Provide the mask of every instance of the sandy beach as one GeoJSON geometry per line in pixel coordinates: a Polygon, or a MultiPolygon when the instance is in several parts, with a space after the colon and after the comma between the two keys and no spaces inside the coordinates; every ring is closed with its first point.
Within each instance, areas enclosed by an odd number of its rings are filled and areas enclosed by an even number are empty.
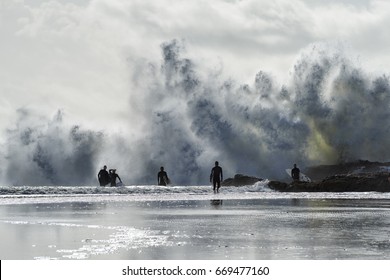
{"type": "Polygon", "coordinates": [[[190,200],[168,199],[159,200],[155,198],[147,200],[138,200],[131,196],[125,195],[110,199],[101,196],[44,198],[24,198],[23,203],[0,204],[1,259],[115,259],[271,259],[281,260],[286,259],[390,259],[390,200],[378,198],[367,198],[367,194],[345,195],[339,199],[312,197],[283,197],[259,194],[257,198],[243,199],[236,199],[224,194],[216,196],[210,194],[190,200]]]}

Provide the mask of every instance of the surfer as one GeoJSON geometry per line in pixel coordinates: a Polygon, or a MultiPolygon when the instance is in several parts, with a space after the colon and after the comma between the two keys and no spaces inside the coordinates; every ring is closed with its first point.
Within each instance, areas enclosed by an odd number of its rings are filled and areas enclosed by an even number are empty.
{"type": "Polygon", "coordinates": [[[121,179],[117,173],[116,174],[116,169],[111,169],[109,170],[110,176],[111,186],[115,186],[114,187],[117,185],[116,182],[116,178],[118,178],[121,183],[122,183],[121,179]]]}
{"type": "Polygon", "coordinates": [[[210,182],[213,182],[213,187],[214,193],[218,193],[221,185],[221,181],[223,181],[223,173],[222,169],[219,165],[218,161],[216,161],[214,166],[211,171],[210,178],[210,182]]]}
{"type": "Polygon", "coordinates": [[[300,180],[300,169],[296,166],[298,165],[294,164],[294,167],[291,171],[291,177],[292,177],[294,182],[299,182],[300,180]]]}
{"type": "Polygon", "coordinates": [[[98,174],[98,179],[100,186],[106,186],[110,181],[110,176],[107,170],[107,166],[105,164],[103,168],[103,169],[100,170],[98,174]]]}
{"type": "Polygon", "coordinates": [[[169,179],[167,174],[164,170],[164,167],[160,167],[160,173],[159,171],[157,175],[158,185],[163,186],[167,186],[165,185],[169,184],[169,179]]]}

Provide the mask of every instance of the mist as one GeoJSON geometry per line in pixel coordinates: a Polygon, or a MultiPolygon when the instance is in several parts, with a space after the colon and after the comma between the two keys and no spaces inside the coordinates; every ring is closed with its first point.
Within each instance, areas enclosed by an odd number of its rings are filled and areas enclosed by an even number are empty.
{"type": "Polygon", "coordinates": [[[68,185],[72,184],[81,185],[87,185],[91,183],[95,172],[96,161],[99,151],[103,147],[104,137],[101,132],[88,131],[84,130],[77,125],[70,126],[64,123],[63,117],[63,113],[59,110],[50,120],[26,109],[19,109],[17,112],[17,119],[14,127],[7,130],[6,144],[3,151],[4,155],[2,169],[4,184],[15,185],[68,185]]]}
{"type": "Polygon", "coordinates": [[[302,168],[311,165],[336,163],[361,159],[380,161],[388,160],[390,130],[389,123],[390,88],[388,75],[368,72],[341,48],[322,43],[312,44],[301,50],[291,68],[287,82],[266,71],[260,69],[248,83],[224,75],[223,69],[205,64],[201,57],[187,56],[186,43],[180,40],[165,41],[159,46],[161,55],[160,61],[134,58],[128,59],[129,68],[128,75],[131,88],[125,100],[119,99],[118,103],[127,104],[129,114],[124,117],[125,126],[120,132],[84,126],[82,120],[78,123],[69,123],[66,112],[57,107],[50,116],[22,107],[15,112],[16,117],[5,132],[6,136],[1,150],[2,164],[0,172],[3,185],[97,185],[96,175],[103,164],[116,169],[125,184],[156,184],[159,167],[164,166],[173,184],[190,185],[207,184],[211,168],[217,159],[223,168],[225,179],[239,173],[272,179],[284,177],[284,170],[296,163],[302,168]]]}

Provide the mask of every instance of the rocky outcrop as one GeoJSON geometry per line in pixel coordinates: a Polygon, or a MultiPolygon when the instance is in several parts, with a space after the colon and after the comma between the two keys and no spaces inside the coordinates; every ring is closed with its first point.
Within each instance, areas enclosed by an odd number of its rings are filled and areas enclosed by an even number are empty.
{"type": "Polygon", "coordinates": [[[315,182],[294,182],[290,184],[278,181],[270,181],[268,185],[273,190],[284,192],[367,192],[371,191],[384,192],[390,192],[390,183],[388,179],[389,173],[385,172],[377,172],[373,173],[344,174],[342,174],[327,177],[321,181],[315,182]]]}
{"type": "Polygon", "coordinates": [[[369,173],[373,173],[390,172],[390,162],[373,162],[365,160],[358,160],[358,161],[329,165],[321,165],[309,167],[305,168],[304,173],[313,180],[316,181],[323,180],[323,178],[329,177],[338,174],[354,174],[369,173]]]}
{"type": "MultiPolygon", "coordinates": [[[[390,163],[372,162],[362,160],[354,162],[333,165],[324,165],[306,168],[303,172],[313,180],[312,182],[296,182],[288,183],[280,181],[271,181],[267,184],[272,190],[283,192],[368,192],[372,191],[381,192],[390,192],[390,183],[388,179],[390,170],[390,163]]],[[[222,182],[222,186],[237,186],[252,185],[263,179],[259,178],[240,174],[235,174],[234,178],[228,178],[222,182]]]]}
{"type": "Polygon", "coordinates": [[[249,176],[244,175],[240,174],[237,174],[233,177],[235,178],[229,178],[225,180],[222,182],[222,186],[239,186],[252,185],[259,181],[263,180],[260,178],[249,176]]]}

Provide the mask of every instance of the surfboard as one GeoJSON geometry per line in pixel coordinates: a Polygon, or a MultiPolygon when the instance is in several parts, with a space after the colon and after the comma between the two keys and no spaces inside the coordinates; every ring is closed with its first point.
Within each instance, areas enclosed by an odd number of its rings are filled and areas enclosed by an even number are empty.
{"type": "Polygon", "coordinates": [[[165,176],[164,177],[164,181],[166,185],[169,185],[171,183],[169,178],[165,176]]]}
{"type": "MultiPolygon", "coordinates": [[[[306,175],[301,172],[300,171],[300,176],[299,181],[306,182],[311,182],[312,180],[306,175]]],[[[286,169],[286,173],[291,177],[291,170],[293,169],[286,169]]]]}

